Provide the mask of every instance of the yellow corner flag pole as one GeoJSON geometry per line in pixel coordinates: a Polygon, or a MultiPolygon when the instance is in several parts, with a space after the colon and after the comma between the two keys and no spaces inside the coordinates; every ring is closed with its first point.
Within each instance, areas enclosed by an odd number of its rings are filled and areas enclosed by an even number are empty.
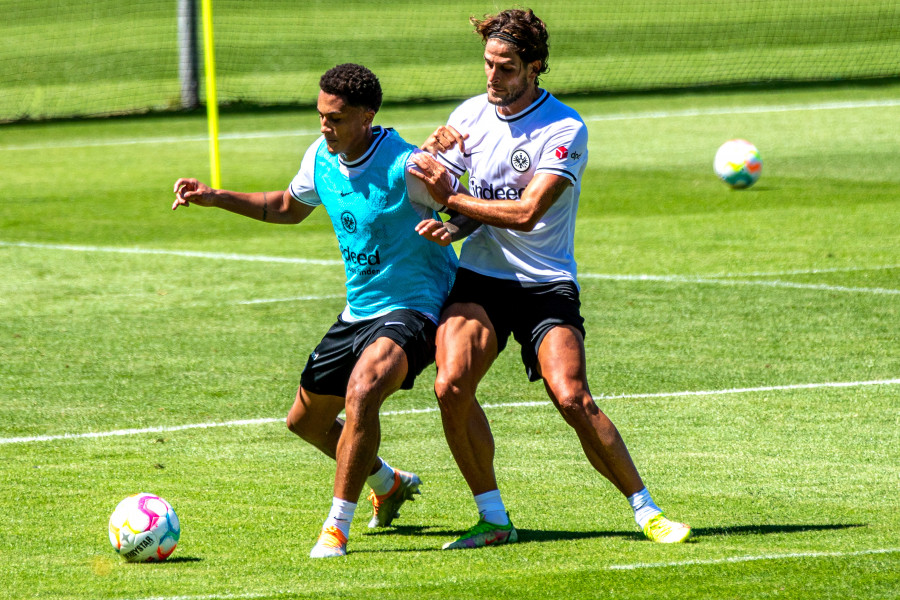
{"type": "Polygon", "coordinates": [[[219,122],[216,88],[213,32],[211,0],[202,0],[202,15],[204,39],[205,72],[207,113],[209,137],[209,146],[211,177],[211,186],[215,188],[221,188],[221,180],[218,137],[218,128],[219,122]]]}

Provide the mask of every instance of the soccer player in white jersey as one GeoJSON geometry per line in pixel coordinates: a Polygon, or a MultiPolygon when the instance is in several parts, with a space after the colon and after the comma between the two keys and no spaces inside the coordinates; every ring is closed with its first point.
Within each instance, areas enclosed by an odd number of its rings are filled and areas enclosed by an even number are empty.
{"type": "MultiPolygon", "coordinates": [[[[471,22],[484,42],[484,65],[487,81],[486,93],[462,103],[422,146],[438,158],[420,154],[415,160],[436,201],[485,224],[462,245],[457,279],[443,311],[438,331],[435,391],[439,401],[445,434],[454,456],[474,496],[480,519],[474,527],[444,548],[468,548],[514,542],[518,537],[502,502],[493,467],[494,444],[489,424],[476,399],[476,387],[512,334],[521,345],[521,355],[530,381],[542,380],[553,404],[576,433],[591,465],[614,484],[630,503],[638,526],[649,539],[659,542],[682,542],[690,536],[689,526],[668,520],[652,500],[616,427],[594,402],[587,383],[583,328],[573,245],[574,228],[582,177],[588,156],[588,132],[579,114],[539,87],[539,76],[547,70],[548,36],[544,23],[530,10],[509,10],[471,22]],[[458,177],[468,171],[470,195],[452,187],[447,171],[458,177]]],[[[419,226],[422,234],[431,235],[443,226],[434,220],[419,226]]]]}
{"type": "Polygon", "coordinates": [[[369,527],[390,526],[401,505],[418,493],[421,482],[415,474],[396,470],[376,455],[380,440],[379,407],[397,389],[411,389],[416,376],[433,361],[435,332],[440,311],[453,280],[457,260],[445,228],[429,241],[414,230],[423,217],[434,217],[437,207],[422,183],[408,172],[411,154],[420,151],[390,130],[371,124],[382,102],[381,86],[373,73],[361,65],[343,64],[322,75],[317,103],[322,136],[305,152],[299,172],[286,190],[250,193],[213,189],[195,179],[183,178],[176,181],[174,209],[192,204],[216,207],[259,220],[287,224],[301,223],[319,204],[324,205],[332,221],[345,264],[347,279],[347,306],[310,356],[302,373],[295,400],[286,420],[289,429],[337,462],[332,507],[310,556],[314,558],[345,556],[350,526],[361,490],[366,482],[370,485],[374,514],[369,527]],[[345,409],[346,421],[337,417],[345,409]]]}

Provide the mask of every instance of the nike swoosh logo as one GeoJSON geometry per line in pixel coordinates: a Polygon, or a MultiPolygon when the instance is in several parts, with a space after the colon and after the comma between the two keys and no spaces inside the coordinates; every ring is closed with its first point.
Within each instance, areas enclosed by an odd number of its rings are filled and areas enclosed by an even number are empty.
{"type": "Polygon", "coordinates": [[[340,193],[341,197],[344,197],[353,193],[354,192],[342,192],[340,193]]]}
{"type": "Polygon", "coordinates": [[[502,533],[498,533],[492,538],[484,540],[486,545],[490,545],[496,542],[504,540],[507,536],[502,533]]]}
{"type": "Polygon", "coordinates": [[[467,153],[463,153],[463,157],[466,158],[470,157],[476,152],[471,152],[467,153]]]}

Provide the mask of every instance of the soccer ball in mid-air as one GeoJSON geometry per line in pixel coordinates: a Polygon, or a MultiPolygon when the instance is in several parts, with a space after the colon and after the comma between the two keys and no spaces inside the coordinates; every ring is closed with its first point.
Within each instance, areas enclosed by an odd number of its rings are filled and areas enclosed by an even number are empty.
{"type": "Polygon", "coordinates": [[[126,498],[119,503],[110,518],[108,529],[110,542],[119,554],[128,562],[151,562],[162,561],[169,557],[175,549],[181,533],[179,519],[169,503],[160,497],[146,493],[139,493],[126,498]]]}
{"type": "Polygon", "coordinates": [[[719,178],[732,188],[739,189],[750,187],[759,179],[762,169],[762,162],[758,149],[751,143],[742,139],[733,139],[724,143],[717,151],[714,161],[714,169],[719,178]]]}

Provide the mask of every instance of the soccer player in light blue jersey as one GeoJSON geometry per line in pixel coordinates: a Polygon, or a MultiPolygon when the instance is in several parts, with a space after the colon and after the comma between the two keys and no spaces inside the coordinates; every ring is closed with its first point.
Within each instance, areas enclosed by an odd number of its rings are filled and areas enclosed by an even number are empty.
{"type": "MultiPolygon", "coordinates": [[[[438,331],[435,392],[439,400],[445,433],[454,456],[472,492],[481,518],[467,533],[443,546],[448,549],[470,548],[514,542],[519,538],[506,512],[493,467],[494,445],[490,425],[475,396],[479,382],[512,335],[520,343],[522,360],[530,381],[542,381],[552,403],[575,431],[590,464],[628,499],[639,527],[650,541],[678,543],[690,537],[690,526],[668,520],[650,496],[615,425],[596,405],[588,387],[583,323],[574,255],[574,230],[581,185],[588,154],[588,131],[578,113],[539,87],[539,76],[547,70],[548,34],[544,23],[530,10],[515,9],[471,21],[485,44],[483,58],[487,92],[465,102],[452,113],[447,125],[439,127],[422,146],[438,158],[423,154],[414,159],[438,202],[485,224],[462,244],[458,276],[445,306],[438,331]],[[465,172],[469,173],[469,194],[450,185],[465,172]]],[[[436,220],[419,227],[424,234],[444,226],[436,220]]]]}
{"type": "Polygon", "coordinates": [[[381,86],[373,73],[361,65],[343,64],[322,75],[317,103],[322,136],[307,149],[298,172],[286,190],[250,193],[214,189],[194,179],[181,178],[176,182],[173,209],[192,204],[216,207],[259,220],[287,224],[301,223],[318,205],[323,205],[332,221],[346,269],[347,306],[308,359],[287,423],[290,430],[337,461],[332,508],[310,557],[345,556],[350,526],[363,485],[369,483],[374,511],[369,527],[390,526],[401,505],[419,491],[420,480],[415,474],[394,469],[376,455],[380,441],[379,408],[387,397],[398,389],[411,389],[416,376],[434,360],[434,340],[439,313],[454,279],[457,260],[449,241],[467,231],[456,228],[456,217],[429,238],[416,234],[416,225],[443,207],[434,202],[423,184],[408,171],[415,148],[390,129],[372,125],[382,101],[381,86]],[[337,416],[345,409],[345,421],[337,416]]]}

